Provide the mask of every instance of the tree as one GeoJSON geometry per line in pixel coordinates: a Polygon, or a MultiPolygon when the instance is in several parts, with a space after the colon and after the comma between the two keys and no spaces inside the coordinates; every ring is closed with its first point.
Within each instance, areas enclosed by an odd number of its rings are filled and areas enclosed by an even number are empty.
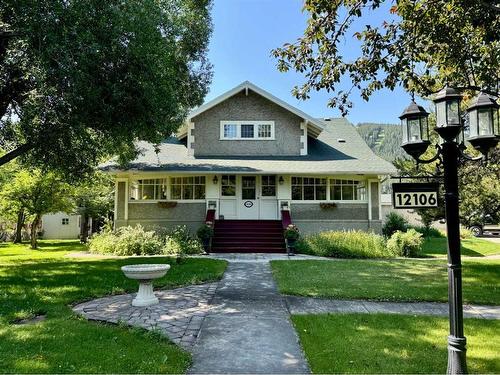
{"type": "Polygon", "coordinates": [[[498,97],[500,81],[500,7],[497,2],[482,0],[399,0],[389,8],[385,0],[306,0],[304,10],[310,15],[303,35],[294,43],[275,49],[272,53],[278,60],[278,70],[285,72],[292,69],[304,74],[306,82],[294,88],[293,93],[298,99],[307,99],[311,90],[326,90],[335,94],[329,101],[329,106],[337,106],[344,116],[353,105],[349,98],[353,90],[359,90],[363,99],[367,100],[374,92],[383,88],[393,89],[398,85],[425,98],[442,88],[448,82],[456,87],[471,91],[484,90],[498,97]],[[384,22],[378,25],[367,25],[359,29],[355,29],[367,14],[382,9],[388,9],[384,22]],[[356,36],[350,42],[349,47],[359,46],[359,54],[353,58],[345,56],[339,46],[352,36],[356,36]],[[342,81],[351,81],[351,87],[346,90],[337,90],[336,85],[342,81]]]}
{"type": "Polygon", "coordinates": [[[118,154],[123,161],[136,155],[134,143],[137,139],[156,143],[176,130],[192,107],[201,104],[211,78],[211,67],[206,57],[211,26],[210,19],[210,0],[126,0],[5,0],[0,3],[0,146],[9,152],[0,158],[1,165],[22,154],[31,165],[63,172],[74,177],[80,177],[104,158],[118,154]]]}
{"type": "MultiPolygon", "coordinates": [[[[2,204],[5,203],[0,200],[0,216],[2,227],[8,228],[10,222],[16,222],[15,232],[13,242],[19,244],[22,240],[22,230],[24,226],[26,217],[25,216],[24,208],[2,204]]],[[[20,165],[14,161],[6,165],[0,167],[0,190],[13,179],[20,165]]],[[[4,153],[0,148],[0,156],[4,153]]]]}
{"type": "Polygon", "coordinates": [[[81,225],[80,238],[81,242],[86,243],[89,230],[89,219],[98,220],[102,218],[106,218],[112,210],[114,199],[114,188],[113,179],[108,175],[101,172],[97,172],[76,187],[73,195],[73,199],[78,212],[81,216],[81,225]]]}
{"type": "Polygon", "coordinates": [[[37,248],[37,235],[42,215],[62,211],[71,211],[73,208],[73,203],[71,199],[72,190],[70,186],[54,173],[45,173],[38,170],[22,170],[18,172],[10,183],[4,184],[0,193],[0,204],[3,208],[8,207],[14,212],[22,211],[31,216],[31,228],[30,233],[32,250],[37,248]]]}

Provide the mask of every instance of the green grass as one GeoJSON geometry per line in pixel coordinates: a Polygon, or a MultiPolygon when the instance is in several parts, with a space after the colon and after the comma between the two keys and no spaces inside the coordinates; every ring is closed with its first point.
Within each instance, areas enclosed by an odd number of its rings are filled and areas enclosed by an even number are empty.
{"type": "Polygon", "coordinates": [[[168,263],[172,266],[167,275],[154,283],[156,287],[173,287],[216,280],[222,276],[226,266],[226,262],[207,259],[187,259],[178,265],[172,258],[143,258],[137,257],[125,259],[66,258],[65,253],[84,250],[76,241],[42,241],[40,250],[30,250],[27,245],[0,244],[0,372],[9,373],[138,373],[184,373],[190,362],[190,355],[176,346],[160,335],[140,330],[87,321],[74,315],[68,305],[106,295],[136,291],[137,283],[124,277],[120,269],[121,265],[136,263],[168,263]],[[31,317],[38,314],[45,314],[47,319],[36,324],[22,325],[12,324],[18,319],[31,317]]]}
{"type": "MultiPolygon", "coordinates": [[[[292,318],[313,373],[445,373],[447,362],[446,337],[448,333],[448,322],[447,318],[380,314],[373,315],[363,314],[334,314],[330,315],[296,315],[292,318]]],[[[497,357],[500,346],[500,321],[472,319],[465,319],[465,332],[468,341],[467,360],[470,373],[500,373],[500,362],[497,357]]]]}
{"type": "MultiPolygon", "coordinates": [[[[489,255],[500,254],[500,243],[496,243],[482,239],[472,237],[474,238],[461,239],[461,252],[463,256],[482,257],[489,255]]],[[[426,238],[423,245],[422,250],[422,255],[433,257],[442,257],[447,255],[447,238],[426,238]]]]}
{"type": "MultiPolygon", "coordinates": [[[[345,299],[365,299],[387,301],[447,301],[447,277],[446,260],[404,260],[379,261],[369,260],[334,260],[330,261],[312,260],[290,261],[271,261],[271,267],[281,293],[306,296],[345,299]]],[[[463,292],[464,302],[468,303],[500,305],[500,260],[478,260],[463,260],[463,292]]]]}

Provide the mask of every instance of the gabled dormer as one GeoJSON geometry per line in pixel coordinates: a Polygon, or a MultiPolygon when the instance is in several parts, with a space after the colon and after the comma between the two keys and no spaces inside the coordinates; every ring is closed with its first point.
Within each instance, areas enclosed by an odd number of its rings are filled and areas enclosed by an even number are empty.
{"type": "Polygon", "coordinates": [[[308,154],[307,143],[308,137],[316,138],[323,129],[323,123],[260,88],[250,82],[246,81],[231,90],[194,110],[188,117],[186,125],[180,133],[179,138],[186,138],[189,155],[200,156],[296,156],[308,154]]]}

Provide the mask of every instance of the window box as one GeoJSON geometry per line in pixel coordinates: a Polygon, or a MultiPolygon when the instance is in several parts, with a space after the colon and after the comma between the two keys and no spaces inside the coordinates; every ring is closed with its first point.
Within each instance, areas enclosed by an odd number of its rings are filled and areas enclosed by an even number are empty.
{"type": "Polygon", "coordinates": [[[161,201],[157,202],[158,207],[163,208],[173,208],[177,206],[177,202],[175,201],[161,201]]]}
{"type": "Polygon", "coordinates": [[[320,208],[323,209],[333,209],[337,207],[337,204],[333,202],[324,202],[320,203],[320,208]]]}

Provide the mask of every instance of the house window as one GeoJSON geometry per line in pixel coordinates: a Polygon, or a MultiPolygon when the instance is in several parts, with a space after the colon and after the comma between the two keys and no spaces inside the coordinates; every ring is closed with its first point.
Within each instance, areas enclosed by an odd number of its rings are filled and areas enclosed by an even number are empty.
{"type": "Polygon", "coordinates": [[[171,199],[187,200],[200,199],[205,199],[205,176],[194,176],[192,177],[173,177],[170,179],[171,195],[171,199]]]}
{"type": "Polygon", "coordinates": [[[158,200],[167,199],[167,179],[139,179],[141,180],[131,181],[130,186],[130,200],[158,200]]]}
{"type": "Polygon", "coordinates": [[[241,127],[241,138],[254,138],[254,125],[252,124],[242,124],[241,127]]]}
{"type": "Polygon", "coordinates": [[[261,186],[261,195],[264,197],[272,197],[276,196],[276,176],[274,175],[263,175],[261,178],[262,183],[261,186]]]}
{"type": "Polygon", "coordinates": [[[366,183],[363,181],[354,180],[334,179],[330,179],[330,199],[335,200],[343,200],[366,201],[366,183]]]}
{"type": "Polygon", "coordinates": [[[228,139],[237,138],[237,124],[224,124],[223,127],[223,137],[224,139],[228,139]]]}
{"type": "Polygon", "coordinates": [[[236,139],[241,140],[274,140],[274,121],[221,121],[221,129],[220,140],[232,140],[236,139]]]}
{"type": "Polygon", "coordinates": [[[300,177],[292,177],[292,200],[326,200],[327,184],[327,178],[300,177]]]}
{"type": "Polygon", "coordinates": [[[69,218],[62,218],[62,225],[69,225],[69,218]]]}
{"type": "Polygon", "coordinates": [[[228,197],[226,196],[234,197],[236,194],[236,176],[234,175],[223,175],[221,178],[221,195],[228,197]]]}
{"type": "Polygon", "coordinates": [[[271,128],[271,124],[259,124],[258,127],[258,137],[263,139],[267,138],[271,138],[272,136],[271,128]]]}

